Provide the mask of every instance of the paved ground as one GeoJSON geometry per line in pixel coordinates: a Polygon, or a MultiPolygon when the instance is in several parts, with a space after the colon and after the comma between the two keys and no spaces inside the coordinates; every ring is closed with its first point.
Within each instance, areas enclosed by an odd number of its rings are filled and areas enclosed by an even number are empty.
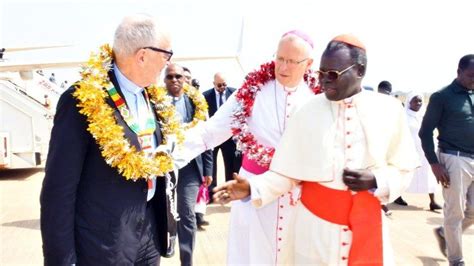
{"type": "MultiPolygon", "coordinates": [[[[0,173],[0,265],[42,265],[41,241],[39,223],[39,194],[44,174],[41,169],[37,170],[5,171],[0,173]]],[[[433,228],[442,222],[442,214],[428,211],[428,195],[420,195],[408,194],[403,197],[411,204],[407,207],[400,207],[392,204],[388,206],[394,211],[389,221],[393,246],[397,265],[447,265],[447,261],[440,253],[435,239],[432,232],[433,228]]],[[[208,209],[207,218],[211,223],[207,231],[198,233],[196,245],[195,265],[224,265],[225,261],[229,206],[211,205],[208,209]]],[[[464,249],[467,265],[474,265],[474,228],[470,228],[464,235],[464,249]]],[[[179,265],[179,255],[173,258],[162,260],[162,265],[179,265]]],[[[437,197],[438,201],[442,203],[442,199],[438,192],[437,197]]]]}

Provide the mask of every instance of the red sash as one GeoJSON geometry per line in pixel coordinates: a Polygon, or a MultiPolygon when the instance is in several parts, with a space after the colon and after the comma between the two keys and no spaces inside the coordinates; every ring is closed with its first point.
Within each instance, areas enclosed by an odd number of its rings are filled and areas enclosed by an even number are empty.
{"type": "Polygon", "coordinates": [[[358,192],[352,196],[351,191],[337,190],[325,187],[315,182],[302,182],[302,192],[301,201],[304,206],[315,215],[323,219],[332,223],[348,226],[352,232],[352,244],[349,255],[349,265],[383,265],[382,219],[380,201],[367,191],[358,192]]]}

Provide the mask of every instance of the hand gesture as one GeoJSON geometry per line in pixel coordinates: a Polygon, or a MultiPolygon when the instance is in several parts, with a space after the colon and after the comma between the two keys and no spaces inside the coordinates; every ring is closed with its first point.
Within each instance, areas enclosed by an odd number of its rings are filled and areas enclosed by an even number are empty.
{"type": "Polygon", "coordinates": [[[370,170],[362,169],[354,170],[345,168],[343,171],[343,182],[348,186],[350,190],[355,191],[363,191],[378,187],[377,186],[375,177],[370,170]]]}
{"type": "Polygon", "coordinates": [[[438,184],[441,183],[444,188],[448,188],[450,184],[450,178],[444,166],[439,163],[434,163],[436,164],[431,164],[431,169],[437,180],[438,184]]]}
{"type": "Polygon", "coordinates": [[[250,185],[248,181],[236,173],[233,173],[234,180],[229,181],[224,184],[213,189],[214,195],[213,200],[222,204],[225,204],[231,201],[245,198],[250,195],[250,185]]]}

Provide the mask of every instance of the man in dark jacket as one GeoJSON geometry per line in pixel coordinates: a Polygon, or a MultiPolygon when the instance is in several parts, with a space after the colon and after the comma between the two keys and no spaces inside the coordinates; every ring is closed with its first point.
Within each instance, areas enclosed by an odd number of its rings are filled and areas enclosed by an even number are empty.
{"type": "Polygon", "coordinates": [[[41,230],[43,242],[44,265],[157,265],[160,261],[160,254],[165,256],[169,243],[168,230],[173,227],[176,218],[173,214],[173,196],[166,192],[173,184],[168,182],[172,176],[166,172],[171,170],[154,160],[155,150],[167,138],[161,131],[163,125],[157,119],[155,104],[161,103],[150,101],[147,87],[154,83],[165,65],[171,59],[172,53],[169,38],[150,16],[144,15],[133,15],[125,18],[116,30],[112,51],[105,47],[95,61],[91,60],[82,74],[83,79],[67,90],[59,100],[51,136],[50,147],[40,199],[41,207],[41,230]],[[145,161],[156,168],[168,169],[164,171],[146,171],[141,167],[145,161]],[[94,112],[85,112],[85,106],[97,107],[94,112]],[[107,139],[113,132],[118,133],[116,139],[107,139]],[[129,161],[130,154],[140,160],[129,161]]]}
{"type": "MultiPolygon", "coordinates": [[[[190,161],[187,165],[180,169],[178,175],[179,179],[177,189],[177,201],[178,211],[180,219],[178,223],[178,237],[179,241],[181,265],[192,265],[192,256],[194,248],[196,232],[197,228],[195,211],[194,211],[199,188],[202,182],[208,185],[212,182],[212,163],[213,165],[212,151],[208,150],[190,161]]],[[[191,97],[185,93],[184,86],[189,86],[185,81],[184,69],[180,66],[175,64],[171,64],[166,68],[164,81],[167,91],[173,98],[173,102],[182,123],[190,123],[193,119],[196,112],[196,105],[191,97]]]]}
{"type": "MultiPolygon", "coordinates": [[[[208,104],[209,108],[209,117],[212,117],[216,112],[225,102],[235,90],[235,88],[229,87],[228,88],[225,76],[221,73],[216,73],[214,76],[214,82],[213,80],[214,87],[204,92],[203,94],[208,104]]],[[[236,156],[236,146],[234,141],[231,138],[226,141],[220,145],[214,148],[213,153],[214,158],[214,162],[216,162],[217,155],[220,149],[222,154],[224,162],[225,172],[225,177],[226,181],[233,180],[232,173],[234,172],[238,172],[240,168],[241,162],[241,158],[238,156],[236,156]]],[[[212,188],[216,186],[217,163],[214,163],[212,188]]]]}

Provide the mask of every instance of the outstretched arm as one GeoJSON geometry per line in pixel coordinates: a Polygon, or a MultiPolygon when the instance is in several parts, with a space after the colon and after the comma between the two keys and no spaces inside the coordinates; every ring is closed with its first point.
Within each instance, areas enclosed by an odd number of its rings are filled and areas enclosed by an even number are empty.
{"type": "Polygon", "coordinates": [[[230,201],[243,199],[247,197],[251,194],[250,184],[247,179],[244,178],[236,173],[233,173],[234,180],[228,181],[222,185],[218,186],[213,189],[214,193],[213,200],[222,204],[230,203],[230,201]]]}
{"type": "Polygon", "coordinates": [[[191,160],[200,154],[221,144],[233,136],[231,128],[232,124],[232,114],[237,105],[237,102],[233,93],[229,98],[210,119],[204,122],[200,122],[199,124],[185,132],[185,138],[183,156],[188,159],[191,160]]]}
{"type": "Polygon", "coordinates": [[[289,191],[297,185],[299,181],[295,180],[272,171],[268,171],[263,174],[256,176],[249,180],[234,173],[234,180],[229,181],[222,185],[215,188],[214,201],[224,204],[234,200],[244,199],[251,195],[252,204],[257,208],[262,207],[273,201],[283,194],[289,191]]]}

